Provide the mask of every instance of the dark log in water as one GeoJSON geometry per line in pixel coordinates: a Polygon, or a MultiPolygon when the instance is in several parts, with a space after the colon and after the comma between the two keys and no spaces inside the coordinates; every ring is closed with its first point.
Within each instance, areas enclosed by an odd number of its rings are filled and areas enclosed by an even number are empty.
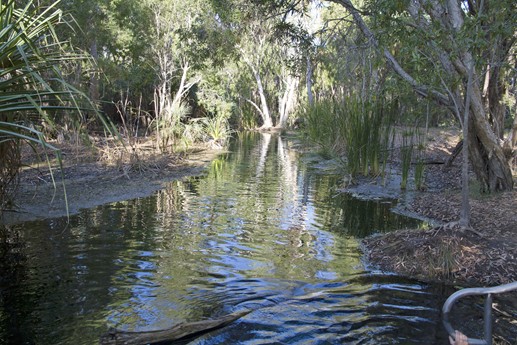
{"type": "Polygon", "coordinates": [[[215,329],[225,326],[242,317],[250,313],[252,311],[242,311],[229,314],[220,318],[200,321],[180,323],[169,329],[143,332],[129,332],[111,329],[100,338],[100,345],[135,345],[169,343],[189,337],[198,336],[215,329]]]}

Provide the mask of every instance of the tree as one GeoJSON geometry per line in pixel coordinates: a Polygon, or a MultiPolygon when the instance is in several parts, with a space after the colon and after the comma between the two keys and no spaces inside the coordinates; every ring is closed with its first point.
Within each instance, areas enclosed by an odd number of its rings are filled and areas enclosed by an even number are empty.
{"type": "Polygon", "coordinates": [[[240,0],[213,0],[214,4],[223,24],[234,33],[238,64],[242,63],[249,76],[242,75],[241,81],[245,81],[246,87],[237,90],[240,99],[247,103],[258,116],[261,129],[268,129],[274,127],[282,128],[287,125],[288,119],[297,104],[299,80],[296,65],[291,63],[297,56],[297,44],[285,32],[281,27],[285,23],[280,16],[268,12],[255,4],[240,0]]]}
{"type": "Polygon", "coordinates": [[[349,0],[331,0],[347,9],[351,15],[354,22],[370,42],[382,52],[388,64],[395,73],[413,88],[418,95],[432,99],[437,104],[444,105],[454,114],[455,106],[460,108],[460,114],[464,113],[462,98],[466,93],[468,81],[468,65],[473,64],[472,91],[469,104],[471,121],[470,136],[468,140],[469,155],[473,168],[484,191],[494,191],[511,190],[513,186],[512,173],[500,139],[502,122],[500,104],[502,95],[498,87],[488,88],[489,96],[484,99],[482,81],[487,72],[492,71],[492,75],[497,74],[496,80],[500,82],[500,72],[494,67],[503,68],[510,48],[515,42],[515,29],[506,27],[517,20],[516,4],[512,1],[464,1],[454,0],[440,1],[436,0],[424,1],[370,1],[364,10],[360,10],[349,0]],[[400,44],[413,44],[412,48],[419,53],[425,51],[429,54],[427,62],[431,71],[440,76],[445,87],[424,83],[422,76],[409,74],[390,50],[389,28],[401,30],[410,37],[420,39],[412,41],[401,41],[400,44]],[[365,15],[374,17],[373,23],[381,23],[385,26],[382,34],[376,33],[366,22],[365,15]],[[478,12],[487,13],[478,17],[478,12]]]}
{"type": "Polygon", "coordinates": [[[271,42],[273,31],[272,25],[268,22],[260,18],[252,18],[246,25],[243,31],[245,33],[239,44],[239,49],[242,59],[249,68],[256,83],[256,87],[260,102],[260,106],[248,98],[247,101],[251,103],[258,111],[262,119],[262,128],[267,129],[273,127],[273,122],[262,78],[262,74],[264,71],[271,54],[272,45],[271,42]]]}

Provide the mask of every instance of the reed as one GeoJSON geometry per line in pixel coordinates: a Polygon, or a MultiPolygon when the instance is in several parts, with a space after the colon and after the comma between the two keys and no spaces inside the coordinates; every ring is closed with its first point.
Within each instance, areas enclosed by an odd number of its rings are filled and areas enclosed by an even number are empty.
{"type": "Polygon", "coordinates": [[[336,117],[340,116],[336,111],[337,105],[330,100],[323,100],[316,103],[307,109],[303,115],[306,124],[304,130],[309,140],[317,145],[321,154],[329,158],[333,155],[338,154],[338,148],[336,147],[337,139],[337,133],[335,125],[340,121],[336,117]]]}
{"type": "Polygon", "coordinates": [[[325,100],[318,102],[307,110],[304,115],[306,125],[305,130],[310,140],[317,144],[322,152],[328,156],[343,157],[349,174],[353,176],[360,175],[371,175],[376,176],[382,173],[386,166],[391,130],[391,122],[385,113],[383,103],[379,101],[364,101],[355,97],[348,97],[338,100],[325,100]]]}
{"type": "Polygon", "coordinates": [[[424,156],[425,146],[424,141],[421,136],[419,131],[417,147],[416,162],[414,176],[415,182],[415,186],[417,190],[425,190],[425,166],[424,156]]]}
{"type": "Polygon", "coordinates": [[[425,166],[424,161],[420,158],[418,158],[415,167],[415,174],[414,172],[415,179],[415,183],[416,189],[420,190],[424,190],[425,188],[425,175],[424,177],[425,166]]]}
{"type": "Polygon", "coordinates": [[[401,184],[400,186],[404,191],[407,187],[411,165],[413,153],[413,131],[404,131],[402,134],[402,146],[400,150],[401,156],[401,184]]]}

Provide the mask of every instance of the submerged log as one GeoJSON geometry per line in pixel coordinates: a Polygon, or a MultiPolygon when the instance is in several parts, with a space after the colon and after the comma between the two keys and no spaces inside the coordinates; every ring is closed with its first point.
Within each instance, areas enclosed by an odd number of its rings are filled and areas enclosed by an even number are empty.
{"type": "Polygon", "coordinates": [[[136,345],[170,343],[174,341],[194,336],[199,336],[210,331],[227,325],[251,312],[251,310],[245,311],[235,312],[216,319],[205,320],[201,321],[180,323],[169,329],[152,331],[134,332],[129,332],[111,329],[100,338],[100,345],[136,345]]]}

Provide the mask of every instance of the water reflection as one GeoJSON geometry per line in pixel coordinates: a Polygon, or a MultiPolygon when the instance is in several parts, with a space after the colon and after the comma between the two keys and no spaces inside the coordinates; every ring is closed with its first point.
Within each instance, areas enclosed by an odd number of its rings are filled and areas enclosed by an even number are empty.
{"type": "Polygon", "coordinates": [[[423,343],[434,343],[442,294],[438,288],[388,276],[377,276],[364,272],[357,243],[364,235],[418,224],[414,221],[389,212],[391,202],[363,202],[333,193],[340,176],[316,174],[290,148],[290,142],[272,134],[256,134],[242,137],[235,142],[231,152],[213,161],[205,176],[172,183],[151,197],[125,201],[84,211],[73,219],[65,230],[63,219],[27,223],[11,229],[3,247],[2,278],[0,282],[0,334],[7,344],[93,344],[109,326],[129,330],[145,330],[166,328],[183,321],[193,321],[224,314],[243,308],[256,310],[235,324],[196,341],[200,343],[378,343],[388,339],[406,340],[412,334],[421,337],[423,343]]]}

